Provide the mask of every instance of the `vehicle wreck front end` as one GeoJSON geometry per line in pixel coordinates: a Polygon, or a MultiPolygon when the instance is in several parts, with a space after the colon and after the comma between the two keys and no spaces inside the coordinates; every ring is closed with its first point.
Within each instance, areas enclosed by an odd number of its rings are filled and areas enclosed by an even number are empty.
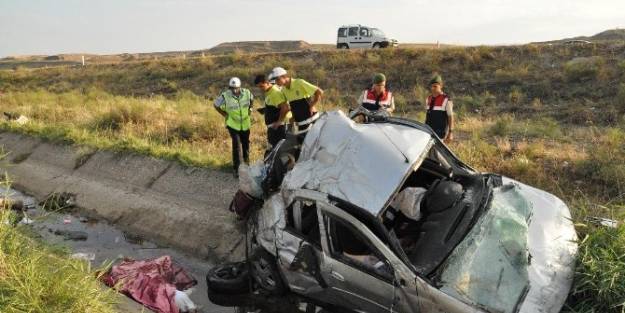
{"type": "Polygon", "coordinates": [[[266,252],[273,258],[279,277],[286,287],[286,294],[272,295],[266,299],[293,295],[307,303],[314,303],[332,312],[517,313],[555,313],[560,311],[571,288],[577,250],[576,235],[568,208],[560,199],[546,192],[498,175],[479,173],[464,164],[422,125],[407,120],[393,119],[357,125],[341,112],[328,112],[321,117],[309,132],[291,167],[283,175],[272,192],[265,192],[264,203],[248,221],[248,250],[266,252]],[[423,212],[422,219],[412,223],[416,228],[407,234],[417,240],[411,245],[404,245],[405,233],[397,233],[398,228],[388,223],[387,216],[400,213],[390,204],[404,188],[429,181],[447,180],[462,184],[462,194],[445,210],[423,212]],[[333,240],[333,218],[352,227],[370,244],[383,267],[390,269],[387,274],[371,273],[341,259],[344,249],[337,254],[333,240]],[[307,224],[316,226],[303,232],[305,211],[313,212],[307,224]],[[309,236],[313,228],[318,236],[309,236]]]}
{"type": "Polygon", "coordinates": [[[558,198],[546,192],[504,177],[501,181],[501,186],[494,188],[490,208],[440,268],[435,279],[443,292],[491,312],[556,313],[560,311],[571,288],[575,267],[577,248],[577,238],[568,207],[558,198]]]}

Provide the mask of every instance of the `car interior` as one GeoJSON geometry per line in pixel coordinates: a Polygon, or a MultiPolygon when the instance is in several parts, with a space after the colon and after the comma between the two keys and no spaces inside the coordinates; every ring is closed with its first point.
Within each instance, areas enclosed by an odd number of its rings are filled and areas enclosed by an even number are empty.
{"type": "Polygon", "coordinates": [[[427,157],[416,171],[412,172],[401,187],[399,192],[409,187],[420,187],[428,189],[420,203],[421,218],[417,220],[410,219],[403,215],[399,209],[389,206],[383,217],[383,222],[388,231],[395,235],[409,259],[416,269],[418,273],[424,276],[430,276],[464,237],[477,218],[485,185],[483,175],[462,170],[452,166],[444,150],[434,145],[427,157]]]}
{"type": "MultiPolygon", "coordinates": [[[[438,267],[461,241],[479,216],[479,210],[486,185],[483,175],[466,171],[451,165],[452,159],[443,149],[434,145],[419,168],[410,174],[397,193],[409,187],[420,187],[428,189],[420,204],[421,216],[420,220],[413,220],[403,215],[399,209],[389,206],[383,217],[383,223],[387,230],[396,237],[408,258],[420,275],[432,276],[438,267]]],[[[287,229],[304,238],[319,249],[321,248],[316,206],[313,202],[295,201],[287,210],[287,229]]],[[[350,235],[348,231],[336,225],[335,229],[337,236],[350,242],[342,246],[350,248],[344,251],[348,255],[363,255],[364,242],[350,235]]]]}

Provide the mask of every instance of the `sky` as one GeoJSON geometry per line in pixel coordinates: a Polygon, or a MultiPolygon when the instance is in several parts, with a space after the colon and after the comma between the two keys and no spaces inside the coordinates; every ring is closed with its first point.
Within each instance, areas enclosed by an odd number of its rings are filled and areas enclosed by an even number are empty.
{"type": "Polygon", "coordinates": [[[106,54],[206,49],[223,42],[258,40],[303,40],[313,43],[335,43],[338,26],[346,24],[361,24],[381,28],[388,36],[401,42],[420,43],[431,43],[435,42],[472,45],[485,44],[511,44],[550,40],[581,35],[592,35],[607,29],[625,28],[625,0],[474,0],[470,1],[378,0],[307,1],[289,0],[25,0],[0,0],[0,57],[15,55],[74,53],[91,53],[106,54]]]}

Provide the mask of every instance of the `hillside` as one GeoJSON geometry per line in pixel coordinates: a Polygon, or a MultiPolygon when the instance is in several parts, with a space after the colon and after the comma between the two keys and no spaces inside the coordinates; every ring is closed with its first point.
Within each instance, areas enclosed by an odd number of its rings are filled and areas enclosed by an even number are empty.
{"type": "Polygon", "coordinates": [[[408,111],[419,106],[426,95],[426,82],[433,72],[440,72],[446,79],[447,89],[454,98],[459,112],[534,114],[538,111],[543,115],[572,123],[616,123],[625,101],[625,85],[617,83],[625,76],[625,45],[599,44],[582,46],[542,46],[536,45],[493,47],[453,47],[445,49],[397,49],[373,51],[309,51],[256,55],[234,54],[183,59],[150,59],[114,64],[92,65],[85,68],[54,68],[39,70],[0,71],[0,90],[5,92],[41,89],[59,92],[97,88],[115,95],[128,96],[162,95],[171,97],[181,92],[191,92],[197,95],[215,97],[230,76],[240,76],[248,87],[256,73],[268,73],[274,66],[281,65],[327,90],[327,101],[342,106],[351,105],[357,93],[367,85],[372,73],[379,71],[387,73],[390,84],[395,91],[399,108],[408,111]],[[601,111],[588,109],[602,107],[601,111]]]}
{"type": "MultiPolygon", "coordinates": [[[[235,76],[242,78],[244,86],[259,94],[252,84],[255,74],[269,72],[274,66],[284,66],[295,76],[304,78],[325,90],[325,98],[320,105],[321,110],[347,109],[354,104],[359,93],[369,85],[373,73],[384,72],[395,95],[397,116],[424,121],[423,102],[428,93],[428,79],[436,72],[444,76],[446,90],[453,99],[457,122],[454,132],[456,139],[449,146],[463,161],[481,171],[498,173],[551,192],[564,199],[571,209],[582,242],[578,269],[567,312],[622,312],[625,300],[625,225],[615,228],[596,228],[586,218],[598,216],[622,221],[625,217],[625,80],[625,43],[611,41],[584,45],[531,45],[492,47],[407,48],[357,51],[318,50],[276,53],[235,53],[164,58],[129,55],[129,62],[90,64],[86,67],[18,68],[0,71],[0,108],[4,111],[27,116],[28,122],[0,120],[0,130],[21,133],[80,146],[86,151],[104,150],[129,152],[178,161],[186,166],[228,168],[230,164],[230,141],[221,116],[212,108],[211,101],[224,89],[229,78],[235,76]]],[[[261,160],[266,145],[265,126],[259,113],[253,112],[251,160],[261,160]]],[[[237,45],[226,45],[224,49],[237,49],[237,45]]]]}
{"type": "Polygon", "coordinates": [[[236,51],[247,53],[258,53],[281,52],[299,51],[306,50],[310,50],[314,47],[307,42],[299,40],[300,41],[246,41],[222,43],[208,50],[211,54],[223,54],[232,53],[236,51]]]}
{"type": "Polygon", "coordinates": [[[559,43],[564,43],[574,41],[578,41],[603,42],[610,42],[608,41],[617,42],[625,42],[625,29],[610,29],[612,30],[607,30],[596,34],[592,36],[579,36],[575,37],[549,41],[539,43],[552,43],[550,44],[559,43]]]}

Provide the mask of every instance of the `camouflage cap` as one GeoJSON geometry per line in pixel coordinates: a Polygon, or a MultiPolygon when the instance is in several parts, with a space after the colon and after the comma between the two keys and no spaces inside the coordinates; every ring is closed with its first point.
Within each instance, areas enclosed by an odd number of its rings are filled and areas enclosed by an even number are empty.
{"type": "Polygon", "coordinates": [[[386,76],[382,73],[378,73],[374,75],[372,79],[373,84],[379,84],[386,81],[386,76]]]}
{"type": "Polygon", "coordinates": [[[437,74],[432,77],[429,83],[431,85],[432,85],[436,83],[443,85],[443,80],[441,76],[437,74]]]}

